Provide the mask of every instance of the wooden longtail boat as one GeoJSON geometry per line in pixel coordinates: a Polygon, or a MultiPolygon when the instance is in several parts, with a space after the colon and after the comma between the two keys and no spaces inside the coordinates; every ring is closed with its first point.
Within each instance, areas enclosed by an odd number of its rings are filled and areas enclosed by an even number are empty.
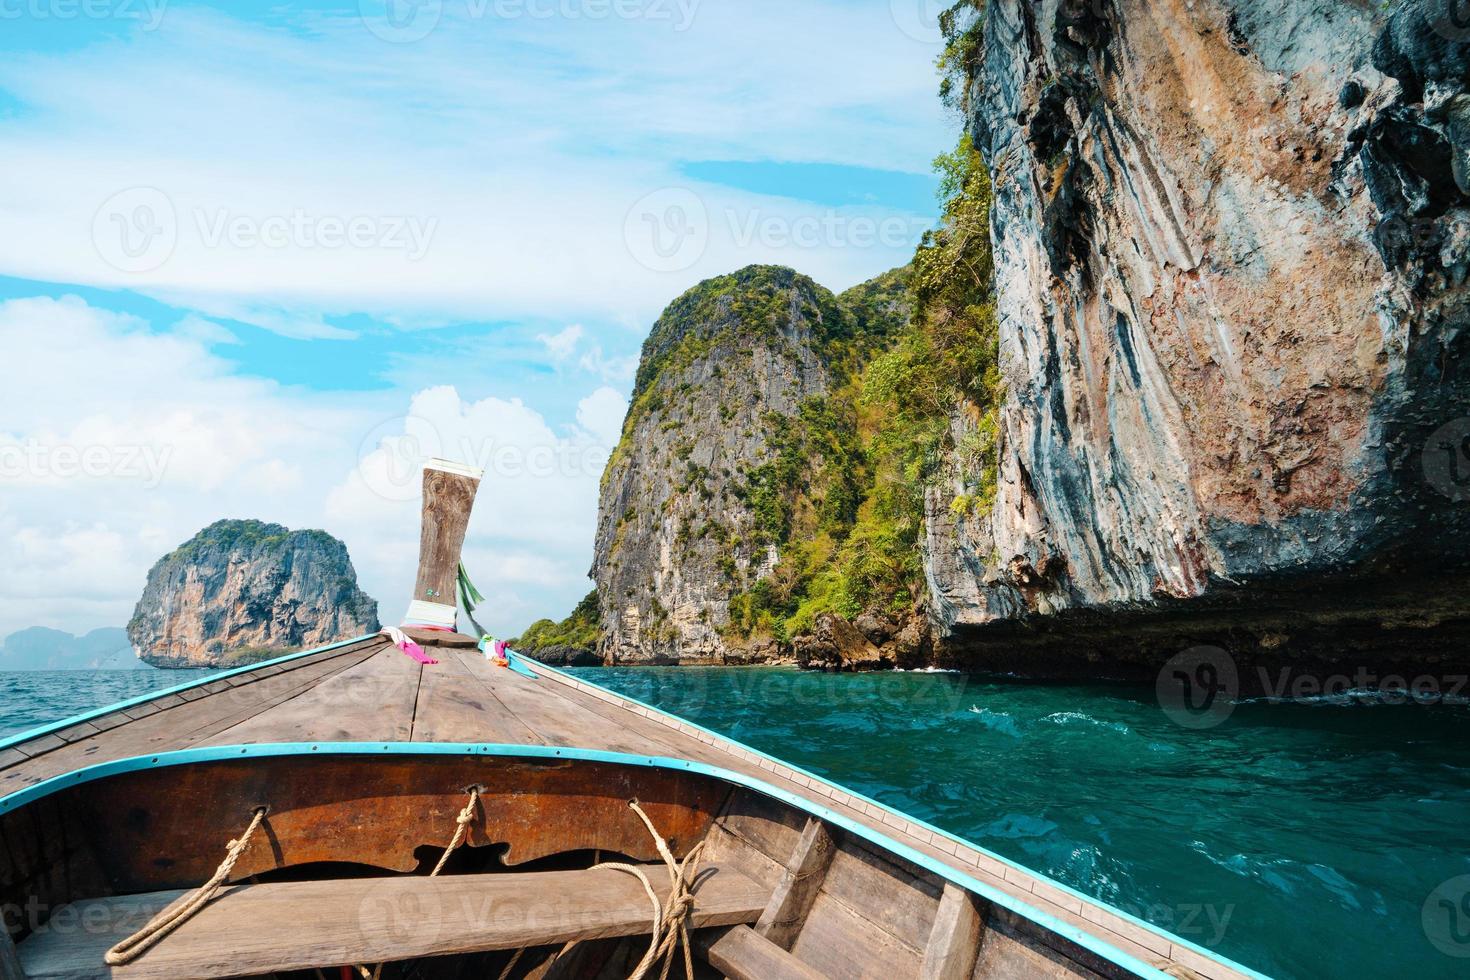
{"type": "Polygon", "coordinates": [[[454,629],[456,607],[431,600],[451,596],[478,476],[461,466],[427,467],[420,569],[409,619],[441,628],[406,630],[437,663],[421,664],[386,636],[370,636],[224,673],[0,741],[0,980],[69,978],[619,978],[671,968],[674,976],[770,978],[1245,977],[1253,973],[913,818],[694,725],[546,666],[511,655],[503,667],[454,629]]]}

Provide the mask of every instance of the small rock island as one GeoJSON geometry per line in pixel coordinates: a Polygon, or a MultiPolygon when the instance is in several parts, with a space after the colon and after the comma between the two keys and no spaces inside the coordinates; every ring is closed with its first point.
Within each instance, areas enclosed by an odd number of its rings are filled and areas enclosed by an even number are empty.
{"type": "Polygon", "coordinates": [[[213,524],[155,563],[126,632],[140,659],[156,667],[184,668],[238,665],[378,631],[377,602],[361,591],[344,542],[321,530],[296,530],[255,520],[223,520],[213,524]]]}

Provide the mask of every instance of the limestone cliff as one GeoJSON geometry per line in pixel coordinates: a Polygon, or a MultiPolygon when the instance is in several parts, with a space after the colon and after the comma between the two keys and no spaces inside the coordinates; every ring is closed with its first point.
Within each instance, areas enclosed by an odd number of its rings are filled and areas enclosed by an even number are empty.
{"type": "Polygon", "coordinates": [[[849,524],[856,501],[850,419],[835,414],[826,397],[837,379],[847,377],[852,363],[898,321],[888,285],[874,284],[844,302],[809,279],[785,268],[754,266],[703,283],[674,301],[654,326],[646,342],[621,442],[604,473],[594,560],[602,628],[599,651],[605,661],[622,663],[727,662],[775,659],[791,655],[778,638],[752,620],[771,621],[750,594],[767,592],[788,549],[816,535],[822,523],[849,524]]]}
{"type": "Polygon", "coordinates": [[[378,631],[377,602],[361,592],[344,543],[321,531],[290,531],[283,526],[247,520],[227,520],[214,523],[154,565],[127,632],[141,660],[158,667],[198,667],[247,662],[378,631]]]}
{"type": "MultiPolygon", "coordinates": [[[[1429,655],[1464,623],[1463,576],[1470,520],[1460,485],[1470,390],[1464,370],[1470,259],[1470,31],[1453,0],[1416,0],[1391,9],[1373,0],[989,0],[963,95],[971,133],[993,174],[992,233],[1004,400],[1000,407],[999,479],[993,506],[968,515],[950,506],[966,475],[956,463],[927,496],[926,567],[938,624],[986,662],[1026,657],[1038,642],[1085,656],[1127,656],[1139,637],[1154,636],[1159,647],[1213,637],[1258,650],[1326,651],[1361,641],[1429,655]]],[[[952,443],[960,443],[976,414],[961,407],[954,415],[952,443]]]]}

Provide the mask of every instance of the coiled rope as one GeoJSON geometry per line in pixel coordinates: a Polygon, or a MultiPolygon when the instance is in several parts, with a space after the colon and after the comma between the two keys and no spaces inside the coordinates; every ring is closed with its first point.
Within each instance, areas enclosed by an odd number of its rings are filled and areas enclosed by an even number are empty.
{"type": "Polygon", "coordinates": [[[694,975],[691,949],[688,932],[688,920],[694,906],[692,887],[697,877],[698,861],[705,842],[695,846],[681,863],[676,861],[663,838],[636,799],[629,801],[629,805],[646,827],[656,846],[669,874],[670,890],[667,903],[661,902],[646,874],[640,866],[621,862],[606,862],[595,865],[593,869],[608,868],[632,874],[638,878],[650,900],[654,915],[651,942],[648,950],[628,980],[642,980],[655,963],[662,959],[659,980],[666,980],[673,962],[676,949],[682,945],[686,980],[693,980],[694,975]]]}
{"type": "Polygon", "coordinates": [[[190,895],[182,897],[157,915],[139,931],[115,945],[104,955],[105,963],[110,966],[125,965],[138,957],[201,910],[216,897],[268,812],[269,807],[259,807],[254,810],[252,821],[240,839],[229,841],[226,857],[214,874],[206,883],[190,895]]]}

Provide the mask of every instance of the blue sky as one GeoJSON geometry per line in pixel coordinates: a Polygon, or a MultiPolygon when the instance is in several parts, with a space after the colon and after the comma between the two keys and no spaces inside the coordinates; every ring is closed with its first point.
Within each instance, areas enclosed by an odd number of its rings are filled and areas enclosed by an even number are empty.
{"type": "Polygon", "coordinates": [[[957,134],[935,97],[933,8],[922,0],[776,2],[721,0],[396,0],[296,5],[123,0],[0,0],[0,340],[28,377],[0,393],[0,536],[14,558],[0,575],[0,635],[34,624],[79,631],[126,621],[151,561],[213,519],[248,516],[328,529],[347,540],[364,585],[394,622],[412,579],[417,508],[392,470],[428,447],[491,465],[466,553],[494,607],[487,625],[511,633],[542,614],[560,616],[587,589],[600,451],[615,439],[642,339],[664,305],[697,281],[755,261],[789,264],[838,290],[904,262],[936,211],[929,163],[957,134]]]}

